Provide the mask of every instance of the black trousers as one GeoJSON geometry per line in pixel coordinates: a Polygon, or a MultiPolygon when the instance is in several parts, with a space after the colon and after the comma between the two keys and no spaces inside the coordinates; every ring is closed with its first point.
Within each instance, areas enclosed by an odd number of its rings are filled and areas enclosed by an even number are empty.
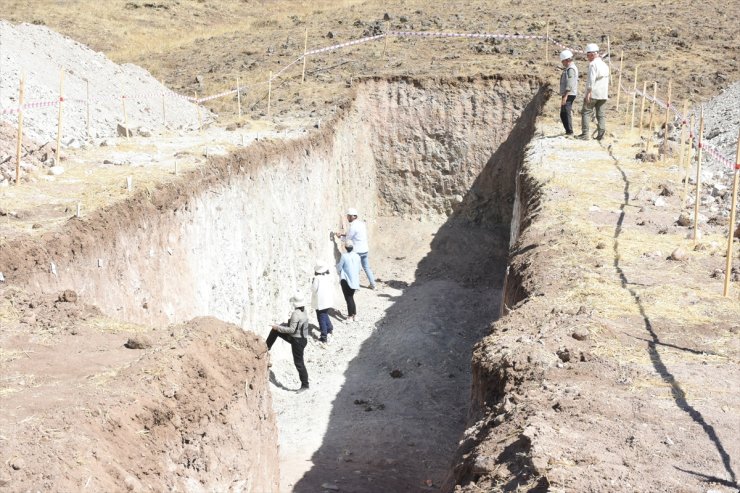
{"type": "Polygon", "coordinates": [[[342,279],[340,283],[346,303],[349,317],[356,315],[356,307],[354,297],[355,289],[350,288],[346,280],[342,279]]]}
{"type": "Polygon", "coordinates": [[[281,333],[273,329],[268,336],[267,341],[268,350],[270,349],[278,337],[291,344],[293,359],[294,364],[298,372],[302,387],[307,387],[309,384],[308,375],[304,361],[304,351],[307,345],[307,339],[302,337],[296,338],[286,334],[281,333]]]}
{"type": "Polygon", "coordinates": [[[566,100],[566,104],[563,106],[561,106],[560,115],[561,120],[563,124],[566,134],[573,134],[572,119],[572,104],[576,97],[575,95],[569,95],[566,100]]]}

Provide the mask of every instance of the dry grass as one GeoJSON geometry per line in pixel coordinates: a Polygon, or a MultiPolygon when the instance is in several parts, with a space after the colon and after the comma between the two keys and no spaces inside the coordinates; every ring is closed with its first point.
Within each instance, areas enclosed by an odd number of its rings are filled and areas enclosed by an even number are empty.
{"type": "Polygon", "coordinates": [[[86,322],[87,326],[92,328],[102,333],[106,333],[117,334],[121,333],[126,334],[142,334],[150,331],[151,328],[131,323],[120,321],[105,317],[97,317],[86,322]]]}

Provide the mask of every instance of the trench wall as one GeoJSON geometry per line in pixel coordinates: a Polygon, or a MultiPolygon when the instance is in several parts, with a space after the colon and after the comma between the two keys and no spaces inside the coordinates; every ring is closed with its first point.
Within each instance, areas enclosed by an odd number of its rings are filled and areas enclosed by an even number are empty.
{"type": "MultiPolygon", "coordinates": [[[[267,324],[284,317],[289,298],[296,289],[308,297],[313,267],[317,260],[334,261],[334,247],[328,232],[338,229],[342,210],[356,206],[371,226],[377,214],[422,215],[449,215],[459,208],[479,174],[516,123],[523,110],[542,86],[535,78],[508,79],[483,77],[451,80],[368,80],[358,85],[355,96],[331,124],[305,138],[286,143],[263,143],[211,164],[205,171],[192,173],[185,179],[101,212],[84,221],[72,220],[63,231],[14,246],[16,255],[10,257],[0,252],[0,267],[11,281],[24,278],[32,288],[47,292],[73,288],[86,300],[116,318],[156,325],[181,321],[207,314],[261,333],[267,324]],[[50,274],[49,263],[55,262],[56,274],[50,274]]],[[[503,180],[488,187],[486,203],[495,204],[497,195],[513,197],[513,180],[503,180]]]]}

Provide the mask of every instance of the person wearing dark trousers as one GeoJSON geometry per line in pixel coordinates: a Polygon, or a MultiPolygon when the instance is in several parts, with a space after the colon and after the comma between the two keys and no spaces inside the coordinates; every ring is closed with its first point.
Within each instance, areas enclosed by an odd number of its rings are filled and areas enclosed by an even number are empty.
{"type": "Polygon", "coordinates": [[[304,360],[304,351],[307,345],[307,339],[309,326],[307,314],[305,310],[305,303],[300,295],[296,294],[290,300],[294,308],[287,324],[273,325],[266,341],[269,352],[277,338],[281,338],[291,345],[293,360],[301,382],[301,388],[296,392],[302,392],[309,389],[309,380],[307,371],[304,360]]]}
{"type": "Polygon", "coordinates": [[[328,267],[322,263],[317,263],[314,270],[315,274],[312,284],[312,307],[315,309],[320,330],[320,342],[325,343],[329,343],[329,335],[333,333],[333,326],[328,313],[333,306],[333,292],[335,288],[328,267]]]}
{"type": "Polygon", "coordinates": [[[354,292],[360,288],[359,281],[359,276],[361,268],[361,261],[360,256],[354,251],[354,245],[351,240],[347,240],[344,244],[346,252],[342,254],[336,268],[340,277],[340,283],[347,307],[348,319],[354,321],[356,318],[356,305],[354,299],[354,292]]]}
{"type": "Polygon", "coordinates": [[[563,66],[563,70],[560,81],[560,93],[561,98],[560,113],[560,117],[564,127],[566,136],[570,136],[574,135],[572,124],[572,105],[577,96],[578,76],[579,78],[578,70],[573,60],[573,53],[569,50],[563,50],[560,54],[560,59],[563,66]]]}

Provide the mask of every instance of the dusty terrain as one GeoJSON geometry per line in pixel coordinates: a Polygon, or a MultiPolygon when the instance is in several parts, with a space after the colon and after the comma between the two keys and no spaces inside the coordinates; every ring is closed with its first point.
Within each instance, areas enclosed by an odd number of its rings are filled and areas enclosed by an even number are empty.
{"type": "MultiPolygon", "coordinates": [[[[451,164],[467,161],[456,139],[471,124],[470,140],[480,147],[482,125],[509,130],[510,109],[493,124],[476,104],[455,106],[448,101],[477,101],[475,87],[491,83],[464,75],[538,73],[545,82],[557,83],[555,49],[549,64],[541,64],[537,43],[391,39],[384,59],[381,43],[312,58],[306,85],[301,86],[299,65],[274,96],[276,118],[197,136],[183,135],[68,153],[64,178],[2,190],[0,236],[5,282],[0,285],[0,396],[1,486],[8,490],[192,490],[281,491],[601,491],[729,492],[738,490],[740,317],[737,259],[729,298],[722,295],[728,192],[702,190],[701,239],[694,243],[679,214],[694,212],[682,195],[685,172],[674,158],[652,164],[635,159],[641,140],[610,112],[610,136],[604,143],[567,141],[560,134],[555,101],[547,103],[525,160],[522,151],[531,130],[520,129],[500,148],[475,147],[478,176],[468,168],[451,172],[451,164]],[[212,318],[167,325],[168,319],[209,313],[263,335],[267,320],[282,320],[293,285],[303,286],[316,255],[330,256],[326,232],[352,197],[345,188],[349,163],[367,161],[371,155],[408,169],[356,180],[383,198],[365,197],[379,291],[360,290],[360,322],[345,323],[341,296],[336,292],[336,341],[326,349],[311,341],[306,355],[313,389],[299,396],[289,352],[278,342],[269,369],[260,338],[212,318]],[[66,273],[103,250],[119,263],[108,294],[92,281],[83,295],[64,293],[48,255],[65,250],[66,273]],[[262,210],[241,205],[240,181],[277,196],[302,186],[298,201],[318,223],[296,221],[309,246],[289,243],[280,220],[296,208],[259,202],[262,210]],[[266,243],[265,262],[250,267],[248,293],[258,313],[237,307],[241,265],[230,253],[242,247],[222,241],[232,234],[266,243]],[[174,283],[190,266],[178,259],[186,249],[223,257],[224,263],[205,262],[193,279],[207,278],[189,306],[192,285],[174,283]],[[162,225],[186,214],[200,241],[177,250],[177,229],[165,234],[162,225]],[[519,193],[481,193],[491,183],[514,181],[519,193]],[[388,106],[383,108],[383,76],[418,76],[388,84],[388,106]],[[395,139],[383,140],[381,116],[392,116],[395,139]],[[209,200],[219,212],[240,203],[230,218],[207,214],[209,200]],[[334,198],[310,195],[315,183],[324,183],[334,198]],[[129,338],[145,338],[142,350],[122,347],[129,338]],[[210,160],[208,147],[239,153],[210,160]],[[186,299],[168,314],[161,299],[186,299]],[[408,185],[407,196],[387,191],[398,182],[408,185]],[[444,186],[435,191],[426,158],[444,186]],[[461,112],[435,112],[435,101],[461,112]],[[175,279],[157,293],[155,279],[175,279]],[[257,130],[271,142],[251,144],[257,130]],[[126,191],[126,177],[134,177],[135,193],[126,191]],[[351,144],[373,138],[371,150],[351,144]],[[100,164],[118,152],[119,164],[100,164]],[[83,218],[74,218],[76,203],[82,203],[83,218]],[[505,265],[510,224],[514,236],[505,265]],[[324,166],[338,161],[336,175],[324,166]],[[101,211],[123,212],[109,219],[101,211]]],[[[59,2],[11,2],[9,19],[42,22],[125,61],[140,63],[176,89],[214,91],[232,86],[237,74],[253,85],[301,52],[304,28],[322,34],[316,45],[352,39],[384,28],[383,14],[388,12],[391,28],[538,33],[550,22],[550,35],[579,45],[605,34],[588,16],[607,18],[612,44],[650,77],[673,78],[674,96],[704,100],[738,79],[736,4],[613,2],[595,5],[572,1],[573,18],[562,19],[562,3],[470,2],[453,9],[419,2],[316,4],[269,2],[183,2],[99,4],[70,17],[59,2]]],[[[264,91],[250,90],[246,103],[253,118],[265,118],[264,91]]],[[[224,121],[235,119],[233,100],[209,102],[224,121]]],[[[533,94],[518,80],[512,92],[533,94]]]]}

